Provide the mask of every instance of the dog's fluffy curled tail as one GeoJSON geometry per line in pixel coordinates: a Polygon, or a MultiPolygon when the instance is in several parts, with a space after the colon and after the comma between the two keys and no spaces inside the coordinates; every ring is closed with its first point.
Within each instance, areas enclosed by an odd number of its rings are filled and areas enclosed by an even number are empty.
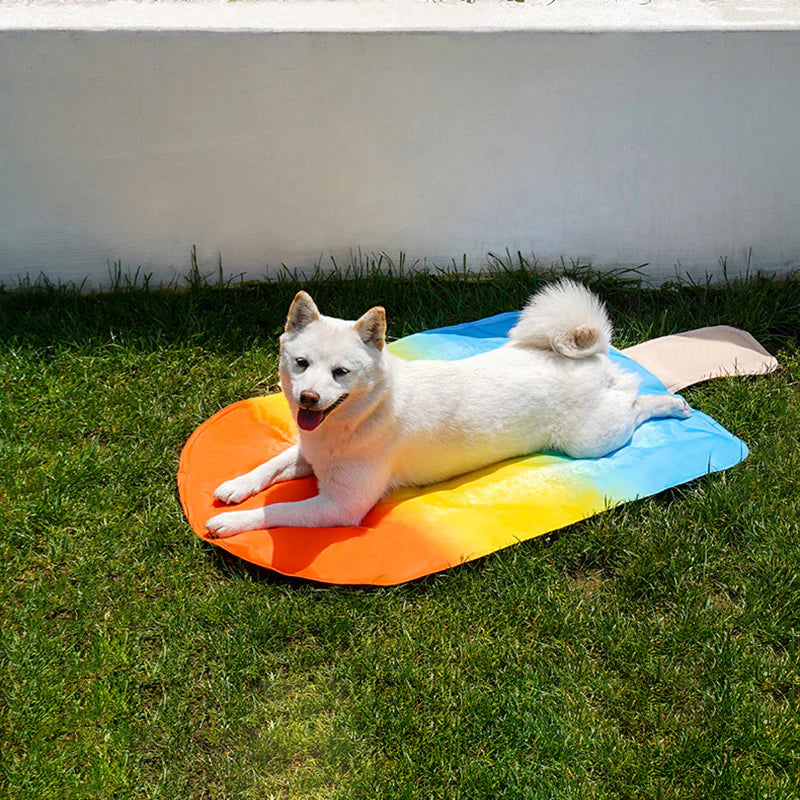
{"type": "Polygon", "coordinates": [[[583,285],[564,278],[555,283],[548,285],[532,297],[523,311],[517,323],[508,334],[510,339],[523,345],[553,351],[568,358],[584,358],[599,353],[608,353],[612,335],[612,327],[603,302],[583,285]]]}

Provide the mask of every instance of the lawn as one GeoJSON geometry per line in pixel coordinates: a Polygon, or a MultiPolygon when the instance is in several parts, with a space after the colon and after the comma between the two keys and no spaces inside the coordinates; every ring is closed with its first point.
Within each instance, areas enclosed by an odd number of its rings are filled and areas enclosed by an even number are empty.
{"type": "MultiPolygon", "coordinates": [[[[186,288],[161,290],[124,283],[105,294],[81,294],[71,287],[25,286],[0,292],[0,546],[2,558],[2,764],[0,796],[8,798],[196,798],[200,800],[339,798],[446,800],[492,798],[793,798],[800,795],[800,281],[758,278],[719,286],[684,284],[644,291],[633,274],[601,275],[578,269],[609,302],[620,346],[688,328],[724,323],[750,330],[782,363],[772,376],[718,380],[685,391],[686,398],[747,442],[752,455],[739,466],[415,583],[387,589],[338,588],[294,581],[231,559],[190,533],[177,500],[175,477],[181,446],[199,423],[230,402],[277,387],[276,339],[298,281],[210,286],[195,276],[186,288]]],[[[304,282],[324,312],[353,318],[375,303],[386,305],[391,337],[518,308],[543,274],[509,258],[480,278],[459,273],[333,275],[304,282]]]]}

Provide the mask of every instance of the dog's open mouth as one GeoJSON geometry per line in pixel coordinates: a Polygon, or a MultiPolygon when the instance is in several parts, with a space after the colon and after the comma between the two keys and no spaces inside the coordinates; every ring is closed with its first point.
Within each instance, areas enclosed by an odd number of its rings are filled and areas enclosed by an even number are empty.
{"type": "Polygon", "coordinates": [[[348,396],[348,394],[343,394],[332,404],[323,410],[309,409],[302,407],[298,408],[297,417],[297,423],[299,428],[305,431],[311,431],[317,428],[331,412],[343,402],[348,396]]]}

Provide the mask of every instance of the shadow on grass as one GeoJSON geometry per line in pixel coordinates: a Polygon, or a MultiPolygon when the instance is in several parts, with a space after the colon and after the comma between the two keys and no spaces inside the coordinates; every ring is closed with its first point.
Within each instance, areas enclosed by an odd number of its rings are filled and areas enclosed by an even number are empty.
{"type": "Polygon", "coordinates": [[[795,275],[781,280],[759,276],[743,280],[727,280],[720,284],[677,282],[646,290],[639,270],[598,271],[580,264],[564,264],[544,270],[518,253],[516,261],[509,254],[504,258],[493,256],[488,269],[477,274],[453,268],[422,271],[381,267],[318,273],[306,281],[288,272],[280,279],[260,282],[208,284],[201,275],[187,281],[187,288],[154,288],[131,279],[106,292],[84,293],[75,285],[58,286],[45,282],[24,284],[13,290],[0,287],[0,343],[37,348],[83,348],[118,344],[148,350],[177,345],[199,346],[222,352],[240,353],[255,345],[276,347],[290,300],[301,287],[309,290],[325,314],[355,319],[370,305],[381,304],[387,307],[390,337],[398,338],[419,331],[518,309],[541,284],[564,272],[591,285],[607,302],[622,346],[658,336],[708,325],[727,324],[747,330],[769,348],[800,341],[800,283],[795,275]]]}

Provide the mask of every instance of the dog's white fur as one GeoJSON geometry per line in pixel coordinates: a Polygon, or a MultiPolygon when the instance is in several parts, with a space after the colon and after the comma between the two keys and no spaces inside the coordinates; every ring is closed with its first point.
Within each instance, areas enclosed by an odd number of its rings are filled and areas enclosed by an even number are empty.
{"type": "Polygon", "coordinates": [[[577,458],[602,457],[627,443],[637,425],[653,417],[688,417],[691,412],[685,401],[673,395],[637,396],[638,378],[614,365],[608,357],[612,328],[602,302],[582,285],[565,279],[538,292],[527,305],[504,347],[457,361],[406,361],[389,353],[384,346],[386,325],[384,309],[375,306],[355,322],[321,316],[309,294],[299,292],[291,305],[281,343],[280,374],[283,393],[300,428],[299,443],[246,474],[219,485],[214,498],[233,505],[275,483],[315,474],[320,492],[310,499],[218,514],[206,522],[211,536],[225,537],[249,530],[285,526],[307,527],[356,525],[387,491],[399,486],[431,484],[512,457],[552,449],[577,458]]]}

